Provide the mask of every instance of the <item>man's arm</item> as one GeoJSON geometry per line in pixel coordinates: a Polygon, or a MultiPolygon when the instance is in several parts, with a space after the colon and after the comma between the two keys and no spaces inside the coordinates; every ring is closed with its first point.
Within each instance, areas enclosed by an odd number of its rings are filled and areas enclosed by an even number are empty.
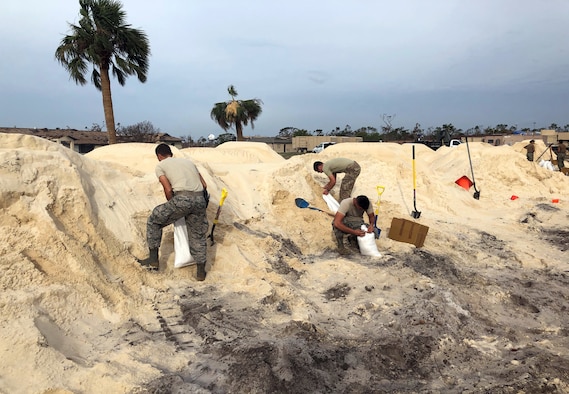
{"type": "Polygon", "coordinates": [[[331,189],[335,186],[336,182],[336,178],[335,174],[331,174],[330,176],[329,174],[329,181],[324,187],[323,194],[326,195],[328,194],[331,189]]]}
{"type": "Polygon", "coordinates": [[[369,223],[367,232],[370,233],[374,231],[375,215],[373,211],[372,213],[368,213],[369,223]]]}
{"type": "MultiPolygon", "coordinates": [[[[353,229],[347,226],[343,223],[343,218],[346,216],[342,213],[338,211],[335,215],[334,219],[333,224],[336,228],[345,233],[352,234],[357,236],[361,236],[366,235],[364,231],[360,229],[353,229]]],[[[372,230],[373,232],[373,228],[372,226],[372,230]]]]}
{"type": "Polygon", "coordinates": [[[200,181],[202,185],[204,190],[208,189],[207,188],[207,185],[204,179],[201,174],[202,173],[198,173],[199,175],[200,181]]]}
{"type": "Polygon", "coordinates": [[[168,201],[173,197],[173,192],[172,187],[168,179],[165,175],[161,175],[159,178],[159,182],[162,184],[164,191],[165,196],[168,201]]]}

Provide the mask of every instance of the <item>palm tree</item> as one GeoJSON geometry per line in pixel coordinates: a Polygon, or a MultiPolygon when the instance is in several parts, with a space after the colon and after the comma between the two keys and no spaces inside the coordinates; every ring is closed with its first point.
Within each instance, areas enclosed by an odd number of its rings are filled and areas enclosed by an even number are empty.
{"type": "Polygon", "coordinates": [[[79,0],[81,18],[78,25],[69,24],[72,33],[64,37],[55,53],[56,58],[70,74],[71,79],[81,86],[87,83],[85,76],[89,64],[93,65],[91,80],[97,89],[101,91],[109,144],[116,144],[116,134],[110,83],[109,70],[116,77],[120,85],[124,86],[127,76],[136,75],[139,81],[143,83],[147,80],[148,60],[150,53],[150,48],[147,36],[143,31],[131,28],[125,21],[127,15],[122,9],[122,4],[115,0],[79,0]]]}
{"type": "Polygon", "coordinates": [[[254,122],[262,112],[261,104],[263,104],[260,99],[240,100],[236,100],[235,98],[238,94],[233,85],[228,86],[228,92],[231,97],[231,101],[216,103],[213,108],[210,115],[213,120],[218,123],[221,128],[226,131],[234,125],[236,131],[237,141],[243,141],[243,126],[247,126],[250,121],[252,129],[254,128],[254,122]]]}

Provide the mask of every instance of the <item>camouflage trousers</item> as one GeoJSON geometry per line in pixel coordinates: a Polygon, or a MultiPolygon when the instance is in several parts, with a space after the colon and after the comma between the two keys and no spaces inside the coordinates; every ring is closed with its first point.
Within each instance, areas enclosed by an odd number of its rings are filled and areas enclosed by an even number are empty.
{"type": "Polygon", "coordinates": [[[566,157],[566,154],[564,153],[558,153],[557,155],[558,167],[561,172],[561,169],[564,168],[564,161],[566,157]]]}
{"type": "Polygon", "coordinates": [[[343,200],[350,197],[355,184],[356,180],[360,174],[361,168],[357,162],[355,162],[347,167],[345,173],[344,177],[341,183],[339,197],[339,201],[343,200]]]}
{"type": "Polygon", "coordinates": [[[206,264],[207,237],[207,233],[209,225],[206,213],[206,202],[202,194],[173,196],[169,201],[154,208],[147,221],[147,241],[149,249],[159,248],[161,243],[162,235],[162,229],[166,226],[173,223],[182,217],[185,217],[188,232],[190,252],[197,264],[206,264]]]}
{"type": "MultiPolygon", "coordinates": [[[[366,224],[365,223],[362,217],[344,217],[343,224],[352,229],[360,229],[362,224],[366,224]]],[[[343,241],[345,233],[337,228],[332,224],[332,227],[334,235],[339,247],[343,247],[343,241]]]]}

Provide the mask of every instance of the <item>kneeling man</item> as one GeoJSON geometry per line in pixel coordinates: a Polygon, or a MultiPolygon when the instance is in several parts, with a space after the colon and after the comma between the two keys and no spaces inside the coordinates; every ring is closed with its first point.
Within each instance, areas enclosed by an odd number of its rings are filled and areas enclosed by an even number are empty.
{"type": "Polygon", "coordinates": [[[357,236],[365,236],[365,231],[361,229],[362,224],[367,224],[367,232],[370,233],[374,230],[373,224],[375,220],[375,216],[373,208],[367,196],[360,195],[354,198],[347,198],[341,201],[338,210],[335,215],[333,222],[333,230],[338,246],[338,252],[343,255],[350,253],[345,247],[343,239],[345,234],[348,234],[348,239],[350,244],[357,247],[357,236]],[[363,216],[364,212],[368,214],[369,224],[364,223],[363,216]]]}

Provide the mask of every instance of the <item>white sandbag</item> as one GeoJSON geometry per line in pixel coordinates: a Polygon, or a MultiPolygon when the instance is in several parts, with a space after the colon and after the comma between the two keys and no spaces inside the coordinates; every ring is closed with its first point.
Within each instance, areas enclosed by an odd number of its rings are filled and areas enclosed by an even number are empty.
{"type": "Polygon", "coordinates": [[[322,196],[323,198],[327,204],[330,211],[335,214],[338,210],[340,204],[337,201],[332,195],[328,194],[327,195],[323,194],[322,196]]]}
{"type": "Polygon", "coordinates": [[[174,246],[175,256],[174,267],[179,268],[194,264],[196,264],[190,251],[188,235],[187,230],[186,222],[184,216],[174,223],[174,246]]]}
{"type": "Polygon", "coordinates": [[[547,169],[554,171],[555,169],[551,161],[547,160],[542,160],[537,164],[540,166],[547,169]]]}
{"type": "Polygon", "coordinates": [[[367,226],[362,224],[361,229],[366,232],[363,237],[357,236],[357,240],[360,251],[362,255],[377,257],[381,257],[382,256],[378,250],[375,240],[375,233],[367,233],[367,226]]]}

